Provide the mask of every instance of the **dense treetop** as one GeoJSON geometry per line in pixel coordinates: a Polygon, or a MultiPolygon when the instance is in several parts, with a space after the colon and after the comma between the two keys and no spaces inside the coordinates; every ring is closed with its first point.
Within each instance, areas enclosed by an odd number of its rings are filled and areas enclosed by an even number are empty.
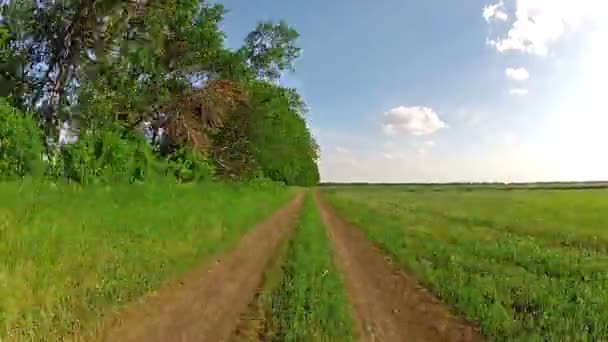
{"type": "Polygon", "coordinates": [[[144,179],[155,174],[173,174],[184,180],[214,175],[237,180],[262,176],[289,184],[312,185],[318,182],[318,148],[305,122],[306,105],[296,90],[280,86],[277,81],[282,73],[292,70],[301,50],[297,45],[298,33],[286,23],[261,22],[246,38],[241,49],[231,50],[224,46],[224,33],[219,29],[225,10],[222,5],[200,0],[121,1],[117,0],[63,0],[47,1],[4,1],[1,7],[0,36],[0,97],[4,98],[0,107],[0,172],[3,177],[25,176],[37,170],[49,177],[65,177],[82,182],[144,179]]]}

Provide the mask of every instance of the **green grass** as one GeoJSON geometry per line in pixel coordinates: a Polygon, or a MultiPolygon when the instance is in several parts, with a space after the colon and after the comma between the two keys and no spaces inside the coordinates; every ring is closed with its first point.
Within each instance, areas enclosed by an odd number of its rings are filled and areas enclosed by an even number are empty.
{"type": "Polygon", "coordinates": [[[95,337],[103,328],[114,310],[158,287],[173,277],[236,243],[241,235],[284,203],[293,193],[286,188],[277,186],[212,184],[180,185],[165,183],[82,188],[68,185],[49,185],[26,182],[0,184],[0,340],[43,340],[78,339],[95,337]]]}
{"type": "Polygon", "coordinates": [[[324,227],[320,221],[319,215],[309,194],[306,199],[293,237],[288,244],[283,260],[282,277],[263,298],[267,313],[267,334],[270,341],[351,341],[352,337],[350,315],[346,297],[340,277],[334,266],[324,227]]]}
{"type": "Polygon", "coordinates": [[[595,341],[608,339],[608,190],[514,191],[490,191],[486,190],[464,191],[407,191],[397,188],[376,189],[372,191],[357,187],[326,190],[325,195],[341,214],[366,232],[369,238],[411,270],[441,298],[470,319],[478,322],[484,334],[497,340],[546,340],[557,341],[572,340],[595,341]]]}

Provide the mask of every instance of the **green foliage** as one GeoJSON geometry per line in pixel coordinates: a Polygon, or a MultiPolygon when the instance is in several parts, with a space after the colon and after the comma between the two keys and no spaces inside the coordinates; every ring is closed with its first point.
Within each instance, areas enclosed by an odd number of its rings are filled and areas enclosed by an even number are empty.
{"type": "Polygon", "coordinates": [[[179,182],[186,182],[210,180],[214,172],[212,163],[201,154],[195,151],[183,148],[172,154],[169,160],[170,165],[169,167],[174,176],[176,177],[179,182]]]}
{"type": "Polygon", "coordinates": [[[140,135],[135,135],[130,141],[133,146],[132,154],[129,159],[129,176],[131,182],[137,181],[152,180],[158,179],[158,177],[163,175],[158,170],[158,164],[164,164],[164,162],[158,159],[154,154],[151,147],[145,139],[140,135]]]}
{"type": "Polygon", "coordinates": [[[303,186],[315,186],[319,184],[320,179],[320,175],[316,159],[310,158],[303,158],[302,163],[300,166],[299,171],[294,179],[293,184],[303,186]]]}
{"type": "Polygon", "coordinates": [[[85,184],[101,181],[111,183],[127,180],[141,180],[154,173],[175,175],[181,181],[206,179],[212,171],[232,180],[249,180],[260,170],[265,177],[292,185],[313,185],[318,182],[317,147],[304,121],[304,103],[295,90],[282,88],[275,84],[281,73],[292,69],[300,53],[297,43],[299,34],[285,22],[262,22],[248,35],[241,50],[233,51],[224,46],[224,33],[219,29],[226,9],[221,5],[199,0],[164,0],[152,2],[105,0],[94,1],[74,0],[58,0],[48,4],[32,0],[9,1],[1,7],[3,20],[0,29],[0,93],[9,96],[16,107],[37,113],[49,164],[46,175],[54,180],[64,176],[85,184]],[[69,121],[72,130],[80,132],[79,142],[56,150],[61,125],[69,121]],[[135,143],[124,136],[141,135],[145,131],[151,139],[152,151],[171,161],[170,165],[160,165],[138,139],[135,143]]]}
{"type": "Polygon", "coordinates": [[[81,134],[77,142],[66,146],[62,147],[62,156],[64,163],[66,177],[70,179],[74,180],[83,184],[88,184],[94,182],[100,174],[100,170],[97,167],[97,161],[98,153],[97,144],[98,140],[97,137],[92,134],[85,133],[81,134]]]}
{"type": "Polygon", "coordinates": [[[30,341],[101,340],[109,316],[129,303],[158,288],[174,277],[218,254],[237,243],[241,236],[285,202],[292,195],[288,189],[271,185],[267,187],[213,183],[181,185],[161,181],[150,184],[97,186],[82,187],[61,183],[54,185],[26,182],[3,183],[0,188],[0,341],[30,341]]]}
{"type": "Polygon", "coordinates": [[[483,333],[494,340],[507,341],[559,341],[574,340],[589,341],[606,340],[608,336],[608,311],[601,309],[607,305],[608,280],[605,273],[608,263],[606,252],[608,217],[608,199],[604,190],[551,191],[539,190],[529,191],[453,190],[435,191],[418,188],[416,192],[404,191],[404,187],[380,188],[374,189],[358,188],[331,190],[327,197],[345,217],[365,231],[369,238],[411,270],[442,299],[479,324],[483,333]]]}
{"type": "Polygon", "coordinates": [[[9,33],[8,28],[4,27],[1,23],[0,25],[0,63],[4,63],[7,60],[9,52],[6,46],[7,40],[8,42],[9,33]]]}
{"type": "Polygon", "coordinates": [[[142,137],[135,136],[129,139],[124,137],[116,131],[104,130],[100,131],[84,131],[76,143],[65,145],[61,147],[65,176],[82,184],[88,184],[100,182],[109,183],[132,182],[137,180],[141,181],[152,173],[152,165],[154,157],[149,146],[142,137]]]}
{"type": "Polygon", "coordinates": [[[277,80],[283,71],[288,70],[293,70],[293,62],[300,56],[301,50],[296,44],[299,34],[285,22],[281,21],[278,25],[271,22],[262,22],[245,38],[245,45],[241,48],[239,52],[249,65],[256,77],[267,80],[277,80]]]}
{"type": "Polygon", "coordinates": [[[320,221],[319,215],[309,194],[305,201],[303,211],[299,219],[294,236],[290,241],[283,266],[283,276],[281,280],[266,299],[266,309],[268,313],[268,325],[264,340],[275,341],[348,341],[353,340],[352,326],[348,304],[342,282],[332,260],[332,253],[327,240],[324,227],[320,221]]]}
{"type": "Polygon", "coordinates": [[[282,181],[290,185],[302,185],[307,186],[316,185],[319,180],[318,169],[316,164],[317,154],[317,146],[303,118],[303,103],[295,91],[262,82],[257,82],[252,85],[251,95],[253,112],[250,138],[253,154],[261,169],[266,176],[277,181],[282,181]]]}
{"type": "Polygon", "coordinates": [[[62,149],[58,148],[53,148],[55,149],[50,149],[47,153],[46,169],[44,174],[45,178],[53,182],[59,181],[64,178],[66,170],[64,157],[62,153],[62,149]]]}
{"type": "Polygon", "coordinates": [[[0,98],[0,178],[24,177],[30,175],[38,176],[42,175],[43,170],[42,159],[42,144],[40,136],[40,132],[35,121],[31,115],[22,113],[16,109],[7,104],[4,99],[0,98]]]}
{"type": "Polygon", "coordinates": [[[32,23],[29,19],[32,12],[31,1],[5,1],[0,7],[0,15],[2,18],[0,25],[0,97],[6,97],[22,111],[33,112],[31,106],[24,105],[27,95],[32,93],[32,85],[29,76],[24,67],[28,63],[27,52],[28,44],[16,44],[19,35],[24,33],[28,30],[32,23]]]}

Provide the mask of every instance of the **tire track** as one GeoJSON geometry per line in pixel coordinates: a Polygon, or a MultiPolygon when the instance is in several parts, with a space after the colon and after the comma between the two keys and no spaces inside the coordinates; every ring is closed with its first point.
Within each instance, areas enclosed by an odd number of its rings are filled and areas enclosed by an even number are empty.
{"type": "Polygon", "coordinates": [[[365,237],[361,231],[339,218],[317,192],[315,199],[321,213],[322,219],[328,230],[328,236],[333,246],[336,265],[343,275],[354,321],[360,340],[368,341],[480,341],[481,337],[473,325],[451,314],[449,308],[440,302],[429,292],[419,286],[415,278],[392,265],[387,257],[365,237]]]}
{"type": "Polygon", "coordinates": [[[165,341],[224,341],[228,340],[239,320],[240,314],[246,310],[249,303],[253,300],[258,286],[261,282],[263,274],[281,242],[285,240],[290,232],[302,203],[303,196],[301,192],[295,199],[272,215],[268,220],[259,224],[242,238],[238,245],[218,258],[215,263],[206,265],[187,274],[178,281],[137,303],[133,303],[117,320],[117,324],[107,334],[106,341],[144,341],[148,342],[165,341]]]}

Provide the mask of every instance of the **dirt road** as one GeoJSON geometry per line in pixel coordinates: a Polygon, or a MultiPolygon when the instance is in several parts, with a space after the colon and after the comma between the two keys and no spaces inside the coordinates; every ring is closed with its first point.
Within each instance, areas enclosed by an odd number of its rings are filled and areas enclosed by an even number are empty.
{"type": "Polygon", "coordinates": [[[139,303],[135,303],[118,319],[119,323],[109,332],[106,340],[114,342],[123,341],[144,341],[148,342],[163,341],[224,341],[229,338],[239,319],[240,313],[246,310],[248,305],[253,299],[258,285],[261,281],[263,272],[279,245],[288,235],[294,223],[303,198],[302,194],[243,237],[239,244],[216,261],[189,273],[173,284],[159,291],[156,295],[148,297],[139,303]]]}
{"type": "Polygon", "coordinates": [[[447,307],[441,303],[429,292],[420,287],[414,277],[399,270],[388,262],[384,254],[367,239],[362,232],[338,217],[322,198],[316,193],[315,198],[320,210],[323,221],[328,229],[328,235],[332,243],[337,267],[342,273],[360,340],[367,341],[476,341],[481,340],[475,328],[463,320],[452,315],[447,307]]]}

